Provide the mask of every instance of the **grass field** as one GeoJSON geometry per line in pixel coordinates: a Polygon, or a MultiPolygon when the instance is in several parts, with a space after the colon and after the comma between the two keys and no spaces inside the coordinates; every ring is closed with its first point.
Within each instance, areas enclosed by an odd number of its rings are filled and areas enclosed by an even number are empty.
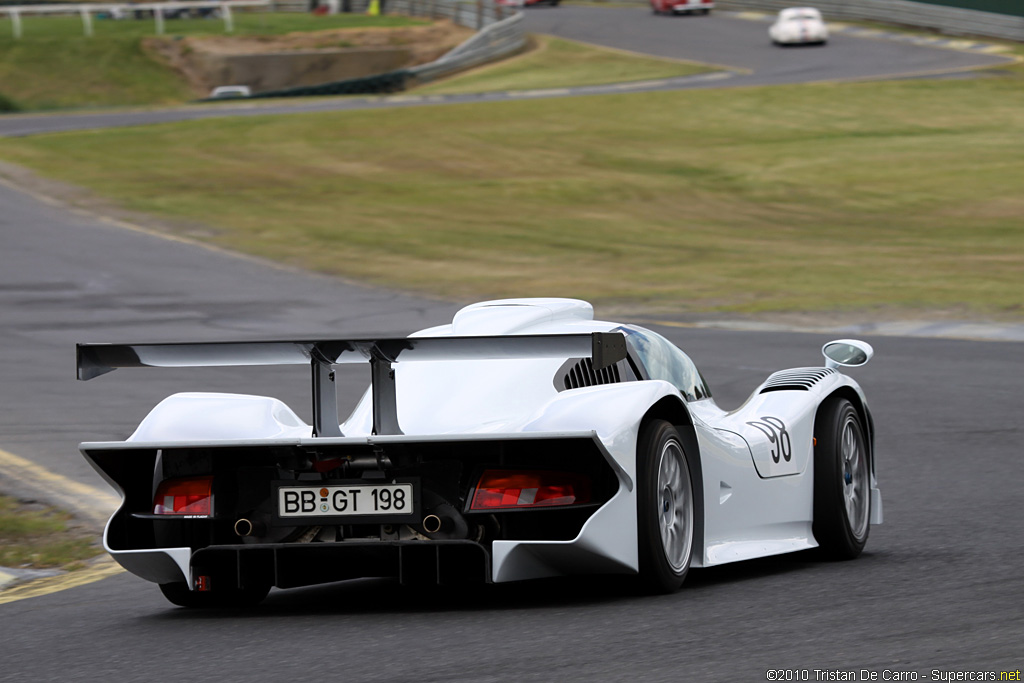
{"type": "Polygon", "coordinates": [[[21,503],[16,498],[0,495],[0,567],[61,568],[76,569],[81,561],[98,555],[102,550],[93,544],[93,533],[70,532],[66,524],[72,519],[70,515],[52,508],[38,505],[21,503]]]}
{"type": "Polygon", "coordinates": [[[443,94],[570,87],[686,76],[715,70],[706,66],[674,60],[649,58],[613,50],[597,49],[571,41],[543,36],[537,38],[538,48],[520,57],[488,66],[416,89],[416,94],[443,94]]]}
{"type": "MultiPolygon", "coordinates": [[[[84,37],[80,19],[69,17],[25,17],[23,21],[23,37],[19,41],[12,38],[10,20],[0,18],[0,112],[4,108],[2,100],[9,100],[12,109],[39,110],[73,107],[169,104],[185,102],[195,97],[182,77],[149,55],[142,47],[142,38],[156,34],[153,19],[135,20],[94,20],[94,37],[84,37]]],[[[359,28],[415,25],[426,22],[395,16],[334,15],[321,17],[304,14],[236,13],[234,35],[269,35],[336,28],[359,28]]],[[[220,19],[169,19],[165,21],[167,39],[187,35],[223,35],[224,25],[220,19]]]]}
{"type": "Polygon", "coordinates": [[[320,271],[463,300],[495,296],[562,295],[649,310],[759,312],[853,309],[889,315],[908,311],[1024,319],[1024,81],[1019,66],[1004,77],[969,80],[889,82],[653,93],[194,122],[141,128],[0,140],[0,157],[90,189],[124,207],[212,227],[197,234],[216,244],[320,271]]]}

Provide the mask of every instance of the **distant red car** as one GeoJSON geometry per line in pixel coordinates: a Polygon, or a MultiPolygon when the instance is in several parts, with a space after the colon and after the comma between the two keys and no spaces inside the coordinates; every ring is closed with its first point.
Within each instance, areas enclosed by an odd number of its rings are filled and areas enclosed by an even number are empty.
{"type": "Polygon", "coordinates": [[[679,14],[689,14],[693,13],[708,14],[714,7],[714,0],[650,0],[653,12],[656,14],[666,13],[679,14]]]}

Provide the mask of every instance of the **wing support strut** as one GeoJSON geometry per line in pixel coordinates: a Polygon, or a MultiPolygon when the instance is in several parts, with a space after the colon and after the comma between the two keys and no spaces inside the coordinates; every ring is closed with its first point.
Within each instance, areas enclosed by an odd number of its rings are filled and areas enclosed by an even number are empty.
{"type": "Polygon", "coordinates": [[[370,362],[373,399],[373,430],[375,435],[402,434],[398,421],[395,365],[400,362],[446,360],[490,360],[544,358],[558,359],[591,357],[596,370],[607,367],[627,357],[625,336],[619,331],[556,335],[520,335],[465,337],[416,337],[385,339],[349,340],[114,344],[77,344],[77,379],[89,380],[122,367],[162,367],[166,368],[288,365],[306,365],[311,368],[313,435],[320,437],[342,436],[339,424],[334,365],[370,362]]]}

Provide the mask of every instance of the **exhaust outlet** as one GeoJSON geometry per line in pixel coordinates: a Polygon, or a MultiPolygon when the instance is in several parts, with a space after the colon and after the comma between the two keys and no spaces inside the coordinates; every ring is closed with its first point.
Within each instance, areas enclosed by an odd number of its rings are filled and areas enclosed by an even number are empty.
{"type": "Polygon", "coordinates": [[[239,518],[234,525],[234,531],[238,537],[245,537],[262,534],[262,525],[255,523],[246,518],[239,518]]]}
{"type": "Polygon", "coordinates": [[[440,531],[443,525],[440,517],[436,515],[432,514],[423,518],[422,525],[423,529],[428,533],[436,533],[440,531]]]}

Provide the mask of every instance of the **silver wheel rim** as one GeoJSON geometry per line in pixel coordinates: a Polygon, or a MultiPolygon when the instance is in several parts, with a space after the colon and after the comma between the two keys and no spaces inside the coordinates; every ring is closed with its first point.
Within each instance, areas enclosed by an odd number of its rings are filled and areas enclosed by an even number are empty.
{"type": "Polygon", "coordinates": [[[693,506],[691,482],[681,445],[671,438],[664,446],[660,456],[658,468],[658,521],[662,545],[667,562],[674,572],[681,573],[687,567],[692,539],[693,517],[693,506]]]}
{"type": "Polygon", "coordinates": [[[848,416],[843,426],[840,453],[843,483],[843,495],[847,519],[852,533],[858,539],[863,538],[867,528],[868,521],[869,497],[868,468],[864,451],[857,432],[856,422],[853,416],[848,416]]]}

